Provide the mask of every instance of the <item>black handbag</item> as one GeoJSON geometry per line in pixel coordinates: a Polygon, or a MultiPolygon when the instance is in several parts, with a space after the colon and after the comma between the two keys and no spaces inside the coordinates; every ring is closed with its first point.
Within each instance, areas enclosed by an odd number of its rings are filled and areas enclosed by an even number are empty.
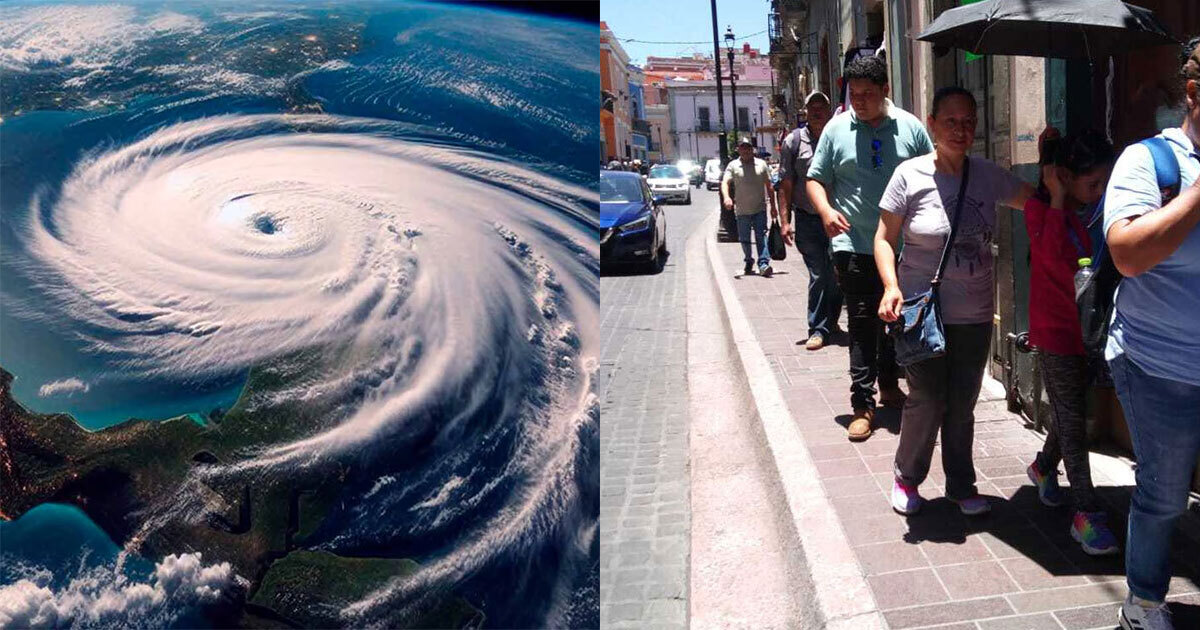
{"type": "Polygon", "coordinates": [[[782,232],[781,227],[777,219],[773,219],[769,232],[768,243],[769,254],[772,260],[785,260],[787,255],[786,247],[782,232]]]}
{"type": "Polygon", "coordinates": [[[937,271],[934,276],[929,290],[904,300],[900,316],[896,321],[889,324],[889,333],[893,336],[897,364],[904,367],[929,359],[941,356],[945,353],[945,332],[940,312],[939,287],[957,231],[969,176],[969,156],[964,160],[962,177],[954,216],[951,220],[951,228],[945,244],[937,271]]]}

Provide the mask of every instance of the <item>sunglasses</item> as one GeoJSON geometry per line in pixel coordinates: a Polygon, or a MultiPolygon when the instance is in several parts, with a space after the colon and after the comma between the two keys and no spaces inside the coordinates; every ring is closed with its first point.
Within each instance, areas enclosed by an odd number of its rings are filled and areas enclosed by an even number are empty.
{"type": "Polygon", "coordinates": [[[882,141],[876,138],[872,140],[871,145],[872,151],[873,149],[872,162],[873,168],[878,169],[883,165],[883,158],[881,154],[882,141]]]}

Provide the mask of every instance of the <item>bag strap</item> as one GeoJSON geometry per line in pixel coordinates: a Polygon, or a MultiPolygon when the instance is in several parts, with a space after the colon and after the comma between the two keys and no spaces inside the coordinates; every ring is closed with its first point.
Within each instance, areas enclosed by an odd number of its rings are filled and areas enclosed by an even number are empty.
{"type": "Polygon", "coordinates": [[[1160,137],[1156,136],[1141,141],[1151,154],[1156,174],[1157,183],[1161,191],[1167,191],[1167,200],[1172,199],[1180,193],[1180,168],[1177,158],[1166,140],[1160,137]]]}
{"type": "Polygon", "coordinates": [[[963,169],[954,217],[951,220],[951,229],[944,247],[938,269],[931,282],[931,286],[935,291],[940,284],[941,278],[948,261],[948,257],[958,230],[960,216],[965,197],[969,175],[970,156],[964,156],[963,169]]]}

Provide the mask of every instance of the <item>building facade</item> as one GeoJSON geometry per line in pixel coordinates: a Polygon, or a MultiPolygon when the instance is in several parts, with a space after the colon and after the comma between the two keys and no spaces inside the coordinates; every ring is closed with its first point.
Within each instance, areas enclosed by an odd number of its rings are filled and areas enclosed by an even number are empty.
{"type": "Polygon", "coordinates": [[[600,58],[601,80],[601,108],[600,112],[601,134],[600,156],[603,161],[628,158],[633,159],[632,119],[630,110],[629,77],[629,58],[614,34],[605,23],[601,21],[600,58]]]}
{"type": "MultiPolygon", "coordinates": [[[[719,134],[722,130],[718,114],[716,84],[710,80],[699,81],[667,80],[666,86],[669,97],[670,120],[672,125],[669,135],[677,157],[698,160],[720,157],[719,134]]],[[[759,99],[769,100],[771,94],[769,81],[738,82],[736,87],[737,135],[752,137],[760,147],[771,153],[777,131],[773,126],[756,125],[759,115],[759,99]]],[[[725,115],[725,128],[732,137],[734,133],[734,96],[727,82],[723,87],[723,99],[725,115]]]]}
{"type": "Polygon", "coordinates": [[[646,117],[646,108],[643,85],[645,78],[642,69],[630,63],[627,68],[628,76],[628,91],[630,104],[631,136],[632,151],[631,158],[645,161],[649,159],[649,154],[653,149],[650,129],[646,117]]]}

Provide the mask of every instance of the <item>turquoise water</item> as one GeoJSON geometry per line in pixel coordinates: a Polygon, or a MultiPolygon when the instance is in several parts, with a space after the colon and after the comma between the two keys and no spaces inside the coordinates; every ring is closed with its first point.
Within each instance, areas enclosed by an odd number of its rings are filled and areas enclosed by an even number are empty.
{"type": "Polygon", "coordinates": [[[49,569],[58,581],[77,570],[81,558],[86,554],[88,566],[96,566],[113,562],[121,549],[79,508],[63,504],[41,504],[13,522],[0,521],[0,583],[15,581],[10,573],[17,571],[22,564],[49,569]]]}

